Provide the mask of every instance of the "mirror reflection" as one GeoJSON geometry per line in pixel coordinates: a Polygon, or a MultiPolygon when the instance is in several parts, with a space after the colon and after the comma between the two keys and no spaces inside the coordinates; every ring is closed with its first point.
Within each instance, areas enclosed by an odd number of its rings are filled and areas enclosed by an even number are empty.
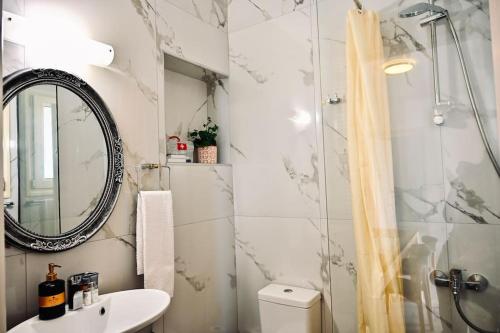
{"type": "Polygon", "coordinates": [[[4,147],[4,208],[25,230],[46,236],[56,236],[69,231],[81,224],[92,212],[98,203],[103,191],[106,180],[108,159],[104,135],[96,117],[86,103],[70,90],[56,85],[36,85],[23,90],[4,107],[3,137],[4,147]]]}

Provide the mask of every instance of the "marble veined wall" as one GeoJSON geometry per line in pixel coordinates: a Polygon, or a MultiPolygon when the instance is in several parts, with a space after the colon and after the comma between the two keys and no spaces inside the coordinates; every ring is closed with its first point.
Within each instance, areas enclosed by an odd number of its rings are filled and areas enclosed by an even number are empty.
{"type": "MultiPolygon", "coordinates": [[[[490,287],[485,293],[476,295],[466,291],[464,302],[465,310],[476,324],[490,330],[499,326],[499,298],[498,287],[500,283],[498,250],[500,205],[499,196],[500,182],[492,167],[480,138],[468,100],[454,45],[444,25],[438,27],[440,70],[443,99],[450,101],[450,106],[442,108],[446,120],[442,127],[435,126],[432,121],[434,96],[429,31],[418,24],[418,19],[399,19],[398,11],[417,2],[412,0],[400,1],[387,0],[365,3],[367,7],[380,12],[382,33],[386,54],[412,56],[416,61],[415,69],[403,75],[388,76],[397,216],[401,245],[406,303],[406,324],[408,332],[467,332],[466,327],[455,310],[447,289],[437,289],[429,282],[428,275],[434,269],[447,271],[451,268],[467,269],[465,277],[476,272],[484,275],[490,280],[490,287]]],[[[334,322],[337,332],[356,332],[355,263],[346,145],[346,126],[345,103],[335,105],[323,105],[329,231],[333,242],[343,246],[338,264],[332,266],[332,303],[334,322]]],[[[461,38],[481,114],[493,143],[497,142],[495,99],[491,50],[491,39],[488,1],[445,1],[435,3],[448,8],[461,38]]],[[[323,99],[336,93],[341,97],[345,97],[345,26],[346,12],[354,6],[351,0],[336,1],[324,0],[318,2],[319,49],[321,68],[321,86],[323,99]]]]}
{"type": "MultiPolygon", "coordinates": [[[[212,166],[196,164],[182,165],[170,164],[170,187],[173,197],[175,258],[175,289],[174,298],[163,321],[164,333],[237,332],[236,285],[234,238],[234,221],[232,167],[228,165],[216,165],[212,166]]],[[[163,332],[155,327],[154,332],[163,332]]]]}
{"type": "MultiPolygon", "coordinates": [[[[143,287],[142,279],[136,275],[135,254],[135,211],[138,182],[135,165],[146,162],[165,162],[165,123],[164,104],[169,102],[164,97],[164,53],[169,54],[226,75],[228,71],[227,13],[225,0],[195,1],[186,6],[186,1],[149,0],[71,1],[51,0],[8,0],[3,2],[3,9],[29,18],[49,17],[64,20],[66,29],[77,28],[93,39],[111,44],[115,50],[115,58],[112,65],[106,68],[66,64],[63,68],[82,77],[100,94],[114,117],[123,140],[126,166],[124,181],[117,204],[108,222],[90,241],[70,251],[54,254],[39,254],[8,247],[6,253],[8,323],[10,327],[37,313],[37,284],[45,279],[47,262],[55,262],[63,266],[59,271],[61,278],[80,271],[97,271],[101,274],[100,293],[143,287]]],[[[188,188],[188,192],[173,194],[176,213],[176,297],[170,310],[184,315],[162,319],[155,332],[161,332],[163,324],[168,325],[168,332],[196,332],[207,331],[234,332],[236,316],[232,196],[231,167],[200,168],[190,172],[179,167],[170,177],[175,188],[188,188]],[[191,198],[199,187],[215,199],[206,201],[204,196],[191,198]],[[188,213],[193,211],[189,203],[205,203],[196,216],[188,213]]],[[[6,42],[4,52],[4,75],[19,69],[38,64],[37,55],[18,45],[6,42]]],[[[143,190],[169,188],[167,169],[142,173],[140,183],[143,190]]]]}
{"type": "Polygon", "coordinates": [[[314,33],[312,17],[315,13],[310,1],[279,0],[265,1],[233,0],[229,6],[229,45],[230,73],[229,82],[231,117],[231,158],[233,164],[235,199],[236,258],[238,301],[238,326],[241,333],[260,332],[257,292],[269,283],[278,283],[315,289],[322,291],[324,313],[323,320],[325,333],[330,329],[329,262],[324,202],[321,146],[318,139],[314,67],[316,63],[313,57],[314,33]]]}

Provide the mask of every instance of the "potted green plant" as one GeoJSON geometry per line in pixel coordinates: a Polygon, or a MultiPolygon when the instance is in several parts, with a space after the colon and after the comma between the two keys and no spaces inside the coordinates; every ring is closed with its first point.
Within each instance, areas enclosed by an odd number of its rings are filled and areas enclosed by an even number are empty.
{"type": "Polygon", "coordinates": [[[207,123],[203,124],[203,129],[190,131],[188,134],[190,138],[193,142],[196,149],[198,163],[211,164],[217,164],[217,152],[216,139],[218,130],[218,126],[214,123],[212,121],[210,117],[207,118],[207,123]]]}

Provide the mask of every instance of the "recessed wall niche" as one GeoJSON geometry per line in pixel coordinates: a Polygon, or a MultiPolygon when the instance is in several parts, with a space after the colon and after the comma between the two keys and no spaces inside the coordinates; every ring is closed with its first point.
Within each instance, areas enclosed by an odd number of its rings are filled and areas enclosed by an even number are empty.
{"type": "Polygon", "coordinates": [[[209,116],[219,127],[217,139],[218,153],[218,164],[230,164],[229,155],[230,146],[229,137],[229,116],[227,82],[227,76],[169,55],[165,55],[165,73],[164,77],[165,101],[165,120],[166,136],[177,136],[183,141],[187,140],[189,131],[200,129],[209,116]]]}

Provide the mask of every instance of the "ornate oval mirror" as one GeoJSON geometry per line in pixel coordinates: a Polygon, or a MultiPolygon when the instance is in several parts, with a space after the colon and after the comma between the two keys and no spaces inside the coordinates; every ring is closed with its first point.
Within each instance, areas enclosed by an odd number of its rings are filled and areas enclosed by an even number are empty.
{"type": "Polygon", "coordinates": [[[85,242],[100,229],[110,215],[118,196],[123,176],[123,162],[122,145],[115,122],[101,98],[86,82],[66,72],[50,69],[25,69],[4,77],[3,122],[4,172],[4,201],[5,231],[8,241],[19,247],[42,252],[64,251],[85,242]]]}

